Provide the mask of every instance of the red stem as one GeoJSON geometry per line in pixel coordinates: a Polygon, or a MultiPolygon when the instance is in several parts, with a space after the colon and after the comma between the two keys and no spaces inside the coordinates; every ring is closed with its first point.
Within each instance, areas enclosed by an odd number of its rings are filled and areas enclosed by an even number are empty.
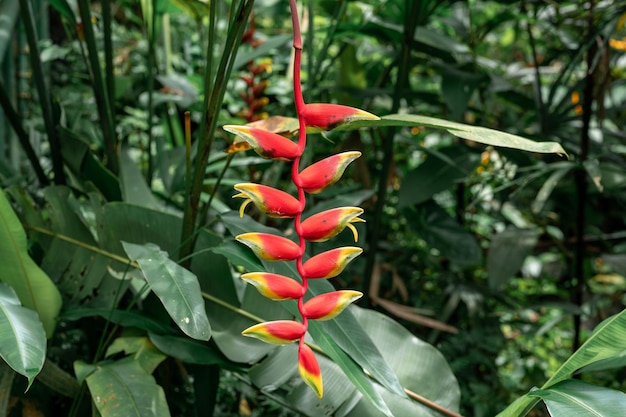
{"type": "MultiPolygon", "coordinates": [[[[298,146],[300,156],[306,147],[306,127],[304,119],[304,111],[305,105],[302,93],[301,82],[301,70],[302,40],[296,0],[290,0],[290,7],[292,19],[293,33],[294,60],[293,75],[293,86],[295,106],[299,122],[299,131],[298,146]]],[[[308,322],[303,310],[304,296],[308,287],[308,282],[304,272],[302,259],[306,249],[306,242],[302,235],[301,215],[306,205],[306,198],[304,190],[302,189],[299,177],[299,164],[302,157],[299,156],[293,160],[292,171],[292,179],[298,190],[298,199],[300,203],[300,213],[294,218],[294,228],[299,238],[300,254],[296,261],[297,269],[302,281],[303,289],[303,293],[298,302],[298,309],[301,315],[302,323],[307,330],[308,322]]]]}

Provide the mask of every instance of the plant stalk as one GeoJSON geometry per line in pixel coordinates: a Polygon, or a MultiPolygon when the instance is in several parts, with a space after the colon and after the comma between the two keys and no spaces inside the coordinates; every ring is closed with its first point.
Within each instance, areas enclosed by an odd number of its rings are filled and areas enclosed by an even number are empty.
{"type": "Polygon", "coordinates": [[[4,86],[0,82],[0,105],[8,121],[11,125],[37,177],[41,187],[47,187],[50,183],[31,144],[27,133],[24,129],[21,123],[21,118],[12,105],[10,99],[4,86]]]}
{"type": "MultiPolygon", "coordinates": [[[[222,57],[216,74],[215,81],[211,87],[203,122],[205,127],[203,131],[203,138],[198,147],[198,153],[196,154],[192,180],[187,195],[187,203],[185,207],[181,237],[181,248],[179,254],[180,258],[186,257],[193,250],[194,240],[194,230],[198,219],[204,175],[211,149],[220,109],[222,104],[228,80],[230,76],[238,48],[251,11],[255,0],[247,0],[241,2],[229,28],[222,57]]],[[[182,266],[190,267],[189,259],[182,266]]]]}
{"type": "Polygon", "coordinates": [[[112,97],[110,97],[107,85],[103,77],[98,54],[98,48],[96,44],[95,35],[91,18],[90,5],[88,0],[78,0],[78,6],[88,52],[88,64],[93,82],[93,89],[104,140],[105,150],[108,160],[108,165],[112,172],[117,174],[119,170],[119,164],[117,152],[117,143],[115,132],[114,115],[112,105],[112,97]]]}
{"type": "MultiPolygon", "coordinates": [[[[576,226],[574,268],[574,287],[572,288],[571,299],[576,306],[583,306],[586,283],[584,267],[586,256],[586,252],[584,234],[586,226],[586,204],[588,188],[587,173],[584,165],[588,157],[590,138],[589,133],[591,120],[593,113],[594,92],[595,88],[594,65],[598,49],[598,39],[594,39],[594,23],[593,19],[595,2],[591,0],[589,4],[588,33],[591,40],[586,62],[587,68],[582,106],[582,124],[580,146],[580,157],[579,166],[575,173],[576,197],[576,226]]],[[[581,332],[582,318],[580,314],[574,314],[573,321],[574,333],[572,343],[572,351],[574,352],[581,346],[581,332]]]]}
{"type": "Polygon", "coordinates": [[[41,107],[45,126],[49,141],[54,175],[54,180],[56,184],[61,185],[66,183],[65,174],[63,168],[63,160],[61,152],[61,144],[54,118],[53,108],[50,93],[46,85],[39,49],[34,17],[31,3],[27,0],[20,0],[20,11],[23,22],[30,51],[29,55],[39,100],[41,107]]]}

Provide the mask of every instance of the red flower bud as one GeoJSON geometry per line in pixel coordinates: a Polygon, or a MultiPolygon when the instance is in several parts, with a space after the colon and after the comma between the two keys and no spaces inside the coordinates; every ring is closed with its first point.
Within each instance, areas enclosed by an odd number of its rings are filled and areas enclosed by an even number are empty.
{"type": "Polygon", "coordinates": [[[301,343],[298,350],[298,369],[301,376],[305,382],[314,392],[321,399],[323,395],[323,387],[321,371],[317,360],[312,350],[308,345],[301,343]]]}
{"type": "Polygon", "coordinates": [[[328,320],[334,318],[353,302],[361,298],[363,294],[359,291],[347,290],[340,290],[319,295],[312,298],[304,304],[304,308],[303,309],[307,318],[315,320],[328,320]]]}
{"type": "Polygon", "coordinates": [[[379,117],[363,110],[343,105],[322,103],[305,104],[303,117],[305,121],[306,126],[320,128],[325,130],[329,130],[343,123],[358,120],[379,120],[379,117]]]}
{"type": "Polygon", "coordinates": [[[314,242],[320,242],[325,241],[337,235],[347,226],[353,233],[355,241],[358,241],[358,233],[352,222],[363,222],[365,221],[357,216],[363,214],[363,209],[356,207],[342,207],[324,211],[314,215],[302,222],[302,235],[306,240],[314,242]]]}
{"type": "Polygon", "coordinates": [[[270,261],[287,261],[294,260],[301,255],[301,250],[298,244],[286,238],[271,234],[261,233],[244,233],[235,237],[235,239],[251,248],[259,258],[270,261]]]}
{"type": "Polygon", "coordinates": [[[288,161],[293,159],[300,155],[297,144],[282,136],[262,129],[246,126],[225,125],[223,129],[237,136],[236,142],[241,141],[248,142],[257,153],[264,158],[284,160],[288,161]]]}
{"type": "Polygon", "coordinates": [[[299,175],[300,186],[307,192],[311,194],[316,194],[338,181],[341,177],[349,164],[362,154],[358,151],[348,151],[331,156],[315,163],[304,169],[299,175]]]}
{"type": "Polygon", "coordinates": [[[290,320],[277,320],[258,324],[250,327],[243,331],[242,334],[250,337],[254,337],[267,343],[276,344],[287,344],[300,339],[305,334],[306,330],[302,323],[290,320]]]}
{"type": "Polygon", "coordinates": [[[300,283],[293,279],[282,275],[270,273],[258,272],[242,274],[240,278],[254,285],[262,295],[270,299],[275,300],[298,299],[303,295],[304,289],[300,283]]]}
{"type": "Polygon", "coordinates": [[[240,208],[240,216],[243,217],[245,208],[251,201],[264,213],[271,217],[284,218],[290,218],[294,217],[301,212],[301,203],[295,198],[287,193],[274,188],[258,184],[250,183],[240,183],[233,187],[240,192],[232,197],[241,197],[246,199],[242,204],[240,208]]]}
{"type": "Polygon", "coordinates": [[[340,274],[350,261],[363,252],[362,249],[358,247],[343,247],[323,252],[312,257],[303,264],[304,273],[307,278],[331,278],[340,274]]]}

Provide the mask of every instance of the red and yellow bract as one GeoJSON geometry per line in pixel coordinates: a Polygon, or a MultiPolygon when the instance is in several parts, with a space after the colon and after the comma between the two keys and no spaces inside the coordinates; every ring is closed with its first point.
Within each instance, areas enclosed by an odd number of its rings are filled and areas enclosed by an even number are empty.
{"type": "Polygon", "coordinates": [[[240,215],[242,218],[246,206],[251,202],[264,213],[271,217],[284,218],[292,218],[301,212],[301,203],[289,194],[285,192],[268,186],[251,183],[239,183],[233,187],[240,192],[232,197],[241,197],[246,199],[242,204],[240,208],[240,215]]]}
{"type": "Polygon", "coordinates": [[[260,258],[269,261],[285,261],[294,260],[301,256],[302,253],[299,245],[289,239],[276,235],[264,233],[244,233],[235,237],[235,239],[251,248],[254,253],[260,258]]]}
{"type": "Polygon", "coordinates": [[[327,251],[326,251],[312,257],[303,264],[303,269],[305,277],[309,279],[324,278],[322,279],[332,278],[340,274],[350,261],[362,253],[362,249],[358,247],[342,247],[327,251]]]}
{"type": "Polygon", "coordinates": [[[264,322],[250,327],[242,332],[243,335],[256,338],[267,343],[276,344],[287,344],[298,340],[305,334],[306,330],[305,326],[301,323],[291,320],[278,320],[276,321],[264,322]]]}
{"type": "Polygon", "coordinates": [[[299,179],[300,187],[308,193],[313,194],[319,193],[339,180],[350,163],[362,155],[360,151],[348,151],[328,157],[304,169],[299,175],[299,179]]]}
{"type": "Polygon", "coordinates": [[[234,143],[245,141],[261,156],[265,158],[289,161],[297,157],[301,154],[296,143],[278,134],[261,129],[248,126],[243,126],[225,125],[223,129],[238,136],[234,143]]]}
{"type": "Polygon", "coordinates": [[[260,272],[253,272],[240,275],[242,279],[254,285],[263,296],[270,299],[275,300],[298,299],[304,295],[304,289],[301,284],[297,282],[293,279],[282,275],[272,273],[260,272]]]}
{"type": "Polygon", "coordinates": [[[358,217],[363,213],[363,209],[356,207],[342,207],[323,211],[308,218],[302,222],[302,235],[307,241],[316,242],[322,242],[334,237],[347,227],[352,231],[355,242],[358,241],[358,233],[352,222],[364,222],[364,220],[358,217]]]}
{"type": "Polygon", "coordinates": [[[328,320],[334,318],[339,314],[353,302],[361,298],[363,294],[361,292],[352,290],[340,290],[318,295],[312,298],[304,304],[303,308],[306,318],[316,320],[328,320]]]}

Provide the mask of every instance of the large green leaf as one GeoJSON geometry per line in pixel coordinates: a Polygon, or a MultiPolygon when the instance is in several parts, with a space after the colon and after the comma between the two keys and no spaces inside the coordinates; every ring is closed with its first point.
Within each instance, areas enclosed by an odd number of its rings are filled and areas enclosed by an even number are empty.
{"type": "Polygon", "coordinates": [[[169,327],[166,323],[163,323],[151,317],[147,316],[144,312],[137,310],[114,310],[101,308],[79,307],[74,307],[66,310],[60,315],[60,319],[73,321],[88,317],[100,317],[125,327],[134,327],[151,332],[156,332],[160,334],[166,334],[175,332],[174,328],[169,327]]]}
{"type": "Polygon", "coordinates": [[[19,220],[5,196],[4,192],[0,189],[0,260],[0,280],[6,283],[15,290],[23,306],[35,310],[39,316],[48,337],[53,334],[57,316],[62,304],[61,296],[57,288],[49,278],[30,257],[27,251],[27,242],[25,233],[19,220]]]}
{"type": "Polygon", "coordinates": [[[351,130],[366,127],[405,126],[405,127],[422,126],[443,129],[456,136],[464,139],[488,145],[517,149],[531,152],[544,153],[555,153],[561,155],[567,155],[561,145],[555,142],[536,142],[513,134],[497,131],[492,129],[459,123],[437,118],[417,115],[403,114],[384,115],[380,120],[363,120],[355,121],[343,124],[334,130],[351,130]]]}
{"type": "Polygon", "coordinates": [[[544,385],[542,388],[546,388],[558,382],[567,378],[580,368],[589,365],[598,361],[620,355],[623,351],[626,344],[626,309],[621,312],[601,322],[594,330],[592,334],[578,350],[571,356],[566,361],[544,385]]]}
{"type": "Polygon", "coordinates": [[[201,340],[210,340],[211,330],[198,280],[194,274],[171,260],[166,253],[153,244],[138,245],[126,242],[122,243],[130,259],[138,263],[151,289],[159,298],[174,321],[184,333],[193,338],[201,340]]]}
{"type": "MultiPolygon", "coordinates": [[[[355,307],[351,310],[398,377],[403,386],[413,392],[453,412],[458,412],[460,400],[460,390],[455,377],[442,354],[432,346],[420,340],[399,324],[387,316],[374,311],[355,307]],[[436,383],[423,383],[426,381],[436,381],[436,383]]],[[[384,390],[380,390],[385,401],[395,416],[433,417],[442,415],[412,400],[393,395],[384,390]]],[[[347,416],[359,417],[380,416],[380,413],[361,401],[347,416]]]]}
{"type": "MultiPolygon", "coordinates": [[[[49,245],[44,246],[45,254],[40,267],[56,282],[59,289],[66,298],[66,306],[87,302],[94,307],[112,308],[117,298],[117,294],[112,291],[105,290],[113,283],[117,291],[119,287],[119,282],[108,275],[107,270],[109,259],[84,247],[80,247],[61,239],[50,239],[49,245]]],[[[74,197],[69,187],[59,186],[45,188],[44,193],[48,209],[46,212],[49,229],[53,232],[78,241],[86,245],[94,247],[98,246],[89,224],[85,217],[93,214],[100,209],[100,201],[95,197],[94,201],[84,202],[78,202],[74,197]]]]}
{"type": "Polygon", "coordinates": [[[421,238],[431,247],[437,249],[454,264],[463,267],[478,265],[482,262],[482,251],[475,237],[462,226],[440,206],[432,200],[419,205],[405,208],[404,211],[410,225],[415,228],[421,238]]]}
{"type": "Polygon", "coordinates": [[[149,336],[150,340],[159,350],[167,355],[181,360],[187,363],[199,365],[217,365],[232,369],[239,369],[233,363],[229,361],[214,348],[203,343],[187,338],[171,335],[161,335],[150,333],[149,336]]]}
{"type": "Polygon", "coordinates": [[[136,361],[131,358],[126,358],[119,361],[98,365],[95,370],[86,379],[93,400],[102,417],[169,417],[170,413],[162,388],[157,385],[153,377],[136,361]]]}
{"type": "Polygon", "coordinates": [[[46,349],[46,335],[41,322],[36,313],[32,310],[21,306],[18,297],[11,287],[0,283],[0,355],[11,368],[28,379],[29,388],[36,376],[41,370],[45,361],[46,349]]]}
{"type": "MultiPolygon", "coordinates": [[[[358,340],[350,341],[343,344],[346,348],[340,345],[341,339],[334,338],[320,326],[320,323],[313,321],[309,323],[309,330],[315,341],[332,360],[340,367],[351,382],[367,400],[369,404],[373,404],[380,414],[387,416],[391,416],[392,414],[383,397],[382,393],[376,390],[374,382],[367,377],[363,372],[364,369],[369,371],[372,368],[363,368],[346,350],[357,353],[362,362],[367,362],[370,367],[372,362],[382,362],[386,368],[384,372],[391,372],[381,356],[379,359],[380,354],[372,344],[373,350],[369,349],[371,342],[368,337],[368,342],[361,346],[357,345],[358,340]]],[[[342,316],[348,317],[349,311],[343,311],[342,316]]],[[[399,383],[396,379],[394,384],[401,388],[399,383]]],[[[380,372],[373,371],[372,374],[379,374],[380,372]]],[[[347,329],[357,329],[352,326],[347,329]]],[[[343,337],[350,337],[347,333],[343,337]]],[[[388,375],[383,375],[388,379],[388,375]]],[[[393,396],[399,397],[397,394],[393,396]]]]}
{"type": "Polygon", "coordinates": [[[622,392],[593,385],[581,381],[571,380],[565,380],[553,385],[546,389],[541,389],[530,391],[529,396],[541,398],[545,403],[549,413],[553,417],[620,417],[625,415],[626,411],[626,395],[622,392]]]}
{"type": "MultiPolygon", "coordinates": [[[[576,371],[586,366],[611,358],[621,356],[626,345],[626,310],[623,311],[605,320],[597,326],[592,334],[589,338],[575,353],[571,355],[555,373],[541,388],[543,390],[547,389],[560,382],[568,378],[576,371]]],[[[519,398],[499,414],[498,417],[516,417],[526,415],[534,406],[539,401],[538,397],[531,397],[529,393],[519,398]]]]}
{"type": "Polygon", "coordinates": [[[127,149],[122,149],[119,154],[120,174],[120,179],[123,198],[125,202],[139,205],[154,209],[161,209],[162,205],[155,198],[135,162],[130,156],[127,149]]]}
{"type": "Polygon", "coordinates": [[[519,229],[511,227],[496,235],[492,238],[487,257],[487,265],[488,281],[489,285],[492,290],[499,290],[505,282],[520,270],[525,259],[530,254],[536,243],[539,235],[539,231],[532,229],[519,229]]]}
{"type": "Polygon", "coordinates": [[[400,208],[415,204],[419,204],[427,201],[436,193],[450,189],[456,183],[466,178],[479,161],[479,156],[475,153],[471,152],[458,146],[452,146],[436,151],[430,151],[425,161],[420,164],[417,168],[409,172],[403,180],[398,196],[399,200],[398,204],[400,208]]]}

